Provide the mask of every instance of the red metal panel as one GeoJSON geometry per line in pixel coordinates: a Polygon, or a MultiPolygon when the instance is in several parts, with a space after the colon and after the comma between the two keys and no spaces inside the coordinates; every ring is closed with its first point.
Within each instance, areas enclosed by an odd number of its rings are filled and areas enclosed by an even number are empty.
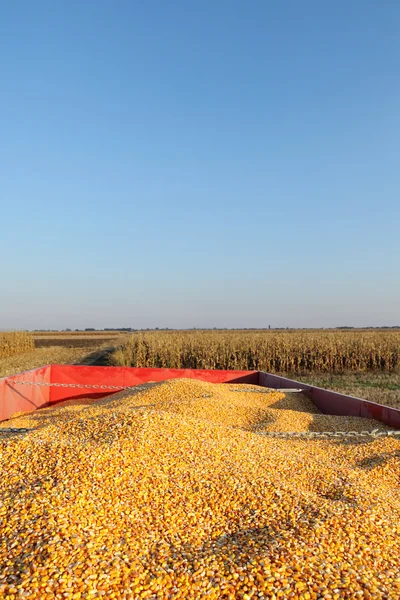
{"type": "Polygon", "coordinates": [[[400,429],[400,410],[393,408],[377,404],[373,402],[306,384],[286,378],[262,372],[259,372],[259,384],[267,387],[280,388],[299,388],[304,389],[307,396],[312,400],[319,410],[325,414],[349,416],[357,416],[367,418],[371,418],[381,422],[392,428],[400,429]]]}
{"type": "Polygon", "coordinates": [[[51,378],[51,367],[48,365],[37,369],[25,372],[21,374],[15,375],[0,379],[0,421],[5,420],[17,412],[25,412],[34,410],[38,408],[42,408],[49,405],[49,391],[51,388],[43,386],[18,385],[14,384],[14,380],[21,380],[41,383],[45,382],[49,383],[51,378]]]}
{"type": "MultiPolygon", "coordinates": [[[[258,371],[237,371],[182,369],[145,368],[113,367],[82,366],[64,365],[52,365],[52,371],[51,378],[52,382],[65,383],[98,385],[131,386],[142,384],[151,381],[160,381],[177,378],[189,378],[216,383],[232,382],[258,384],[258,371]]],[[[82,397],[99,398],[119,390],[102,390],[51,387],[50,400],[52,404],[63,400],[82,397]]]]}

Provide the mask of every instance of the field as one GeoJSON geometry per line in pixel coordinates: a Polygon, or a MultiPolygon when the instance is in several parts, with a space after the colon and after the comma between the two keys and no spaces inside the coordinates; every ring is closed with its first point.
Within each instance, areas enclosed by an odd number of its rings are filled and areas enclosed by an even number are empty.
{"type": "Polygon", "coordinates": [[[6,376],[52,363],[67,364],[98,364],[102,362],[102,357],[111,349],[122,343],[126,337],[120,332],[112,332],[64,332],[36,332],[29,334],[22,332],[0,334],[0,377],[6,376]],[[19,340],[19,343],[13,343],[8,352],[1,352],[1,341],[2,337],[8,340],[19,340]]]}
{"type": "Polygon", "coordinates": [[[113,341],[125,334],[122,332],[114,331],[106,332],[102,331],[94,332],[67,332],[61,331],[59,332],[34,332],[33,335],[36,348],[49,347],[82,348],[87,348],[96,347],[108,341],[113,341]]]}
{"type": "Polygon", "coordinates": [[[353,331],[310,330],[306,331],[298,330],[289,332],[265,331],[186,331],[134,333],[124,346],[114,351],[110,357],[110,364],[143,367],[198,368],[217,369],[261,370],[273,373],[288,373],[295,375],[310,373],[333,373],[377,371],[384,372],[392,372],[400,367],[400,330],[381,331],[365,330],[353,331]]]}
{"type": "Polygon", "coordinates": [[[25,332],[6,332],[4,333],[0,333],[0,359],[24,353],[34,348],[34,341],[32,336],[25,332]]]}

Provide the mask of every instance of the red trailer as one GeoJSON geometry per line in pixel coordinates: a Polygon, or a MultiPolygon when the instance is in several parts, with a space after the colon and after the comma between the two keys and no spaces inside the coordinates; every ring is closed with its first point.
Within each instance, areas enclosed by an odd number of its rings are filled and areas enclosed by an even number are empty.
{"type": "Polygon", "coordinates": [[[177,378],[191,378],[214,383],[248,383],[276,389],[295,389],[300,390],[311,399],[319,410],[326,414],[372,418],[394,429],[400,429],[400,410],[385,406],[361,399],[316,387],[286,378],[259,371],[243,371],[179,369],[81,366],[51,364],[40,368],[0,379],[0,420],[6,420],[17,412],[30,411],[50,406],[65,400],[83,398],[99,398],[109,395],[125,388],[147,383],[177,378]]]}

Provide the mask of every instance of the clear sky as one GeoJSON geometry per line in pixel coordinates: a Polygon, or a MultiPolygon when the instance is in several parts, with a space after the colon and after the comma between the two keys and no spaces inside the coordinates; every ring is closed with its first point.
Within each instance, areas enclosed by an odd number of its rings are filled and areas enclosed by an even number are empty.
{"type": "Polygon", "coordinates": [[[0,328],[152,327],[319,326],[400,324],[400,2],[396,0],[301,0],[155,0],[7,1],[0,5],[0,266],[0,328]]]}

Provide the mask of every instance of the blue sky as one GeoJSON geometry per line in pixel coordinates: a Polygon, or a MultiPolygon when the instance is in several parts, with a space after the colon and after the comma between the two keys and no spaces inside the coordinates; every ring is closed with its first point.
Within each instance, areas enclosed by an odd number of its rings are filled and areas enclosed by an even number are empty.
{"type": "Polygon", "coordinates": [[[0,261],[2,276],[0,299],[0,328],[131,327],[215,327],[316,326],[400,324],[400,38],[400,4],[397,0],[275,1],[104,1],[35,1],[3,2],[0,8],[0,196],[1,212],[0,261]]]}

